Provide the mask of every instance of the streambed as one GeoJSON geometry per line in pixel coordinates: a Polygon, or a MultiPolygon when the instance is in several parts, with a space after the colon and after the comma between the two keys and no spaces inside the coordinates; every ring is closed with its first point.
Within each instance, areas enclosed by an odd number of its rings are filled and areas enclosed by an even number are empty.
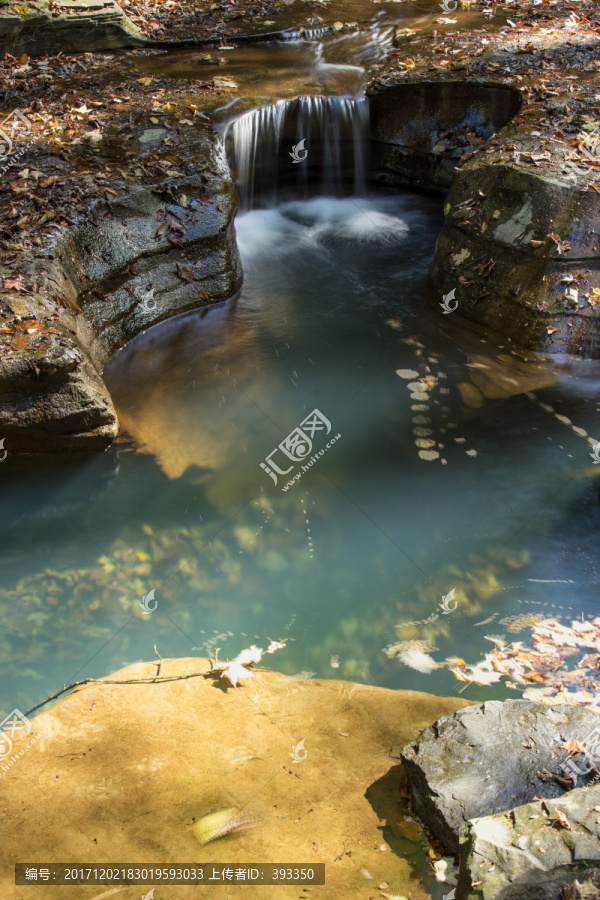
{"type": "MultiPolygon", "coordinates": [[[[545,610],[565,617],[594,614],[599,554],[593,537],[600,515],[589,443],[597,421],[598,364],[528,358],[450,315],[438,315],[428,295],[427,271],[441,219],[439,200],[408,193],[357,198],[313,198],[240,214],[236,223],[246,278],[238,300],[179,316],[139,336],[111,362],[105,373],[125,433],[109,453],[83,461],[5,460],[1,614],[5,668],[0,707],[25,709],[77,678],[100,676],[130,662],[161,656],[234,655],[248,643],[290,639],[273,664],[284,673],[342,677],[387,686],[451,693],[457,684],[447,669],[425,676],[387,657],[383,649],[403,637],[427,636],[445,653],[475,661],[489,646],[482,635],[520,629],[518,618],[545,610]],[[301,468],[275,483],[260,465],[316,408],[340,438],[285,492],[281,489],[301,468]],[[460,601],[454,613],[441,615],[441,597],[454,588],[460,601]],[[145,614],[140,599],[154,589],[157,609],[145,614]],[[434,614],[440,617],[430,624],[410,625],[434,614]]],[[[466,697],[506,697],[505,687],[469,688],[466,697]]],[[[325,435],[313,433],[315,452],[324,449],[325,435]]]]}
{"type": "MultiPolygon", "coordinates": [[[[243,205],[236,224],[246,279],[240,297],[167,320],[138,337],[112,359],[105,372],[123,432],[111,450],[97,457],[53,459],[10,456],[4,462],[0,611],[5,676],[0,687],[0,710],[27,709],[73,680],[103,675],[129,662],[161,656],[234,655],[250,642],[289,638],[275,665],[285,673],[340,677],[449,694],[457,685],[446,668],[426,676],[390,659],[385,649],[403,639],[430,639],[443,655],[475,660],[488,649],[487,632],[518,633],[536,613],[593,616],[599,561],[593,538],[600,514],[592,451],[597,437],[599,363],[527,355],[439,308],[440,297],[431,297],[427,273],[442,222],[442,200],[411,192],[369,193],[365,104],[355,96],[371,67],[387,52],[394,23],[419,27],[420,17],[366,3],[355,15],[362,31],[222,52],[226,65],[183,52],[140,58],[129,65],[195,81],[235,68],[249,104],[252,92],[272,101],[302,93],[318,70],[314,96],[296,102],[296,118],[268,107],[230,124],[223,138],[232,140],[243,205]],[[279,447],[316,409],[326,427],[313,430],[314,451],[279,447]],[[287,157],[302,135],[308,134],[310,178],[287,157]],[[454,589],[458,605],[451,614],[439,604],[454,589]],[[151,591],[158,605],[151,614],[140,602],[151,591]],[[286,193],[281,189],[280,153],[285,162],[286,193]],[[272,478],[274,460],[284,473],[272,478]]],[[[468,689],[467,697],[506,696],[504,686],[468,689]]],[[[212,97],[224,127],[237,108],[212,97]]],[[[283,26],[295,26],[292,9],[283,26]]]]}

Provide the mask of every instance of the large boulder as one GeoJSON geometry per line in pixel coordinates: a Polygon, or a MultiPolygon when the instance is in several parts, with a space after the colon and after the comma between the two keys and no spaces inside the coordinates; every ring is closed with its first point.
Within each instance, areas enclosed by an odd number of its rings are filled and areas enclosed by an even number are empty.
{"type": "Polygon", "coordinates": [[[458,853],[460,827],[469,820],[505,811],[539,798],[556,798],[565,791],[557,782],[540,778],[537,773],[544,769],[554,773],[569,754],[562,746],[568,740],[584,741],[600,723],[598,715],[590,710],[565,704],[551,705],[520,700],[491,701],[464,709],[435,723],[404,749],[402,755],[414,810],[449,851],[458,853]]]}
{"type": "MultiPolygon", "coordinates": [[[[100,194],[95,180],[41,146],[31,145],[23,159],[24,173],[42,171],[53,184],[43,189],[24,178],[29,196],[50,198],[55,211],[66,209],[73,196],[79,197],[78,220],[53,212],[55,227],[44,239],[40,249],[0,263],[0,322],[3,356],[0,373],[0,437],[5,438],[7,453],[55,453],[93,451],[106,449],[118,434],[118,421],[110,394],[100,375],[107,361],[133,337],[155,324],[180,313],[232,298],[241,288],[242,270],[233,223],[239,199],[214,130],[200,123],[186,136],[185,149],[196,162],[196,174],[178,173],[138,185],[116,169],[108,190],[100,194]]],[[[133,145],[141,160],[156,153],[167,131],[131,127],[133,145]]],[[[114,168],[123,138],[118,132],[104,135],[98,155],[114,168]]]]}
{"type": "Polygon", "coordinates": [[[599,885],[597,878],[600,873],[600,785],[571,791],[557,800],[542,800],[519,806],[511,811],[473,820],[462,827],[460,837],[460,875],[455,900],[568,900],[595,900],[599,895],[591,881],[599,885]],[[567,887],[575,882],[587,882],[590,892],[579,892],[567,887]]]}
{"type": "MultiPolygon", "coordinates": [[[[431,267],[432,280],[440,295],[454,290],[459,314],[495,330],[529,349],[566,352],[585,357],[599,357],[600,320],[593,296],[590,303],[583,298],[598,285],[598,240],[593,227],[600,217],[600,194],[588,189],[585,174],[573,180],[562,169],[565,163],[557,156],[546,169],[533,172],[524,161],[511,159],[515,154],[505,148],[515,140],[514,129],[507,127],[489,143],[490,153],[478,154],[457,170],[445,206],[446,217],[431,267]]],[[[521,145],[532,143],[522,134],[521,145]]]]}
{"type": "Polygon", "coordinates": [[[142,47],[147,41],[114,0],[57,0],[51,3],[46,0],[39,0],[20,7],[0,8],[0,54],[9,53],[16,56],[25,53],[33,57],[46,53],[96,51],[142,47]]]}

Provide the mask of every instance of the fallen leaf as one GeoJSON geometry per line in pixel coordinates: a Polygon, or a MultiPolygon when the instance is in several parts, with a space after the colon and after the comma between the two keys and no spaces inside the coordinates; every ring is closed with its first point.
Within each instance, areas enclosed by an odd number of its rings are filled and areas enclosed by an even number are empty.
{"type": "Polygon", "coordinates": [[[573,830],[568,820],[564,814],[558,808],[555,812],[556,814],[556,818],[560,826],[568,830],[573,830]]]}
{"type": "Polygon", "coordinates": [[[191,283],[194,279],[194,271],[188,266],[183,266],[176,262],[177,273],[179,277],[187,283],[191,283]]]}
{"type": "Polygon", "coordinates": [[[400,836],[414,843],[418,843],[422,841],[424,836],[422,829],[415,821],[406,819],[399,822],[397,822],[393,829],[400,836]]]}
{"type": "Polygon", "coordinates": [[[580,753],[585,751],[585,744],[576,740],[572,739],[567,741],[563,744],[559,746],[564,749],[570,754],[575,754],[580,753]]]}

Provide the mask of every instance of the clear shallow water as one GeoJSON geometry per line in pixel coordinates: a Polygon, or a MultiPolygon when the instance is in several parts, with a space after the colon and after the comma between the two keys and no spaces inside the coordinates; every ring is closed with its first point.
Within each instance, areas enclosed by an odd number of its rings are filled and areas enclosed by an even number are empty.
{"type": "Polygon", "coordinates": [[[361,94],[365,85],[393,49],[393,33],[398,26],[408,29],[406,40],[415,41],[415,53],[419,52],[418,42],[435,35],[458,29],[476,27],[487,31],[503,25],[507,13],[501,12],[490,20],[477,10],[458,9],[452,16],[456,23],[441,23],[440,18],[449,18],[438,6],[422,0],[410,4],[388,0],[333,0],[310,11],[304,2],[292,3],[262,19],[256,19],[248,30],[263,34],[282,33],[283,40],[240,44],[229,46],[142,54],[127,61],[136,74],[159,75],[189,81],[192,89],[195,82],[210,82],[214,77],[232,79],[238,87],[218,95],[197,94],[194,101],[211,114],[213,121],[227,121],[231,107],[237,112],[269,102],[309,94],[353,97],[361,94]],[[336,31],[331,27],[339,22],[350,24],[349,30],[336,31]]]}
{"type": "MultiPolygon", "coordinates": [[[[427,270],[441,222],[439,203],[413,194],[356,200],[317,199],[249,213],[237,220],[246,278],[238,301],[190,313],[154,328],[119,353],[105,373],[126,434],[107,454],[85,460],[6,460],[1,467],[3,501],[0,599],[1,711],[28,708],[75,679],[105,675],[129,662],[161,656],[233,655],[252,642],[290,638],[271,664],[288,675],[303,672],[447,694],[459,686],[445,669],[425,676],[387,658],[382,649],[402,638],[429,637],[440,649],[438,657],[456,654],[474,662],[489,646],[482,635],[515,630],[514,617],[545,611],[564,615],[597,613],[599,503],[589,444],[556,414],[597,438],[597,363],[556,363],[514,354],[451,315],[442,317],[427,299],[427,270]],[[340,437],[286,493],[259,465],[316,407],[340,437]],[[455,612],[427,625],[400,625],[429,618],[452,587],[461,601],[455,612]],[[139,600],[154,588],[157,611],[144,616],[139,600]],[[430,441],[436,460],[421,459],[416,441],[430,441]],[[407,379],[395,373],[405,368],[419,373],[407,379]]],[[[500,697],[506,690],[469,687],[466,697],[500,697]]],[[[331,438],[315,434],[316,453],[331,438]]]]}

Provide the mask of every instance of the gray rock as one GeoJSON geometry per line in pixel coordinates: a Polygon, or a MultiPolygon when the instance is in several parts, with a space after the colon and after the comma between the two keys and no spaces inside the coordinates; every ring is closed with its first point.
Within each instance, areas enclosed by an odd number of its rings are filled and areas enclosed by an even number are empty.
{"type": "Polygon", "coordinates": [[[387,184],[417,186],[445,193],[451,185],[458,161],[463,154],[449,150],[446,154],[435,152],[433,134],[442,127],[449,130],[459,127],[467,118],[473,128],[478,127],[485,138],[489,138],[506,124],[519,109],[522,101],[518,91],[508,86],[465,83],[453,81],[416,81],[406,84],[397,84],[375,92],[370,101],[372,148],[372,160],[377,178],[387,184]]]}
{"type": "Polygon", "coordinates": [[[414,743],[404,748],[402,756],[414,810],[437,838],[453,853],[458,852],[458,830],[468,820],[508,810],[538,798],[557,798],[564,791],[555,781],[544,782],[535,774],[542,769],[555,773],[568,754],[561,746],[568,739],[583,741],[598,727],[598,716],[590,710],[565,704],[550,705],[520,700],[502,702],[492,701],[460,710],[452,716],[441,719],[422,733],[414,743]]]}
{"type": "Polygon", "coordinates": [[[48,53],[94,51],[142,47],[147,41],[114,0],[57,0],[58,14],[54,14],[49,3],[40,2],[28,12],[20,14],[11,9],[0,12],[0,54],[9,53],[16,55],[26,53],[33,57],[48,53]]]}
{"type": "MultiPolygon", "coordinates": [[[[570,791],[558,800],[542,800],[519,806],[511,811],[475,819],[460,828],[460,873],[455,900],[559,900],[563,897],[582,897],[582,892],[563,893],[563,889],[575,881],[584,882],[595,872],[594,882],[600,872],[600,827],[598,823],[600,806],[600,785],[570,791]],[[557,820],[557,811],[563,814],[566,827],[557,820]]],[[[590,882],[590,899],[598,896],[590,882]]]]}
{"type": "Polygon", "coordinates": [[[532,173],[516,162],[505,159],[511,154],[503,148],[511,143],[505,128],[493,138],[503,158],[499,161],[489,153],[476,155],[456,171],[445,207],[446,219],[438,240],[430,271],[436,293],[446,293],[453,288],[457,289],[458,313],[482,325],[493,329],[528,349],[568,353],[597,358],[600,354],[600,318],[596,308],[584,299],[597,282],[596,269],[600,239],[593,226],[600,216],[600,195],[571,180],[560,171],[560,160],[554,161],[554,167],[532,173]],[[563,304],[565,277],[573,277],[582,271],[587,274],[576,282],[580,301],[568,307],[563,304]],[[552,232],[571,244],[566,256],[547,236],[552,232]],[[469,218],[458,219],[457,209],[469,210],[469,218]],[[459,249],[469,255],[459,260],[456,254],[459,249]]]}
{"type": "Polygon", "coordinates": [[[368,90],[371,96],[372,158],[377,180],[386,184],[417,186],[444,194],[450,188],[444,207],[445,219],[430,270],[437,299],[456,288],[457,314],[492,329],[526,349],[574,354],[583,357],[600,358],[600,306],[584,299],[597,285],[600,233],[595,226],[600,217],[600,194],[591,188],[597,168],[573,164],[564,156],[569,147],[557,145],[539,164],[538,134],[524,125],[515,128],[514,117],[521,110],[522,96],[515,85],[463,81],[452,77],[434,81],[410,74],[410,82],[386,85],[376,82],[368,90]],[[475,143],[458,159],[459,151],[443,140],[437,144],[439,131],[476,130],[475,143]],[[580,302],[565,307],[563,301],[565,277],[576,278],[580,302]]]}
{"type": "Polygon", "coordinates": [[[116,437],[118,430],[117,419],[110,395],[99,375],[71,336],[49,317],[40,298],[3,297],[3,304],[22,315],[36,315],[36,320],[58,333],[45,334],[46,346],[35,351],[24,350],[13,355],[5,355],[0,361],[0,432],[7,453],[90,452],[104,450],[116,437]]]}
{"type": "MultiPolygon", "coordinates": [[[[197,160],[197,175],[169,177],[143,186],[115,177],[111,183],[111,193],[100,197],[93,183],[86,185],[85,176],[69,175],[84,195],[77,224],[61,222],[42,252],[24,257],[19,274],[26,282],[44,286],[39,294],[3,293],[0,322],[12,328],[16,315],[42,329],[40,338],[12,348],[0,363],[0,434],[7,452],[48,453],[104,450],[118,434],[118,423],[111,397],[99,374],[110,357],[140,332],[174,315],[233,297],[241,288],[242,272],[233,223],[239,199],[215,134],[204,125],[189,131],[184,148],[197,160]]],[[[100,152],[109,155],[118,152],[119,135],[107,137],[100,152]]],[[[33,146],[26,164],[41,166],[33,146]]],[[[0,267],[0,281],[14,274],[0,267]]]]}

